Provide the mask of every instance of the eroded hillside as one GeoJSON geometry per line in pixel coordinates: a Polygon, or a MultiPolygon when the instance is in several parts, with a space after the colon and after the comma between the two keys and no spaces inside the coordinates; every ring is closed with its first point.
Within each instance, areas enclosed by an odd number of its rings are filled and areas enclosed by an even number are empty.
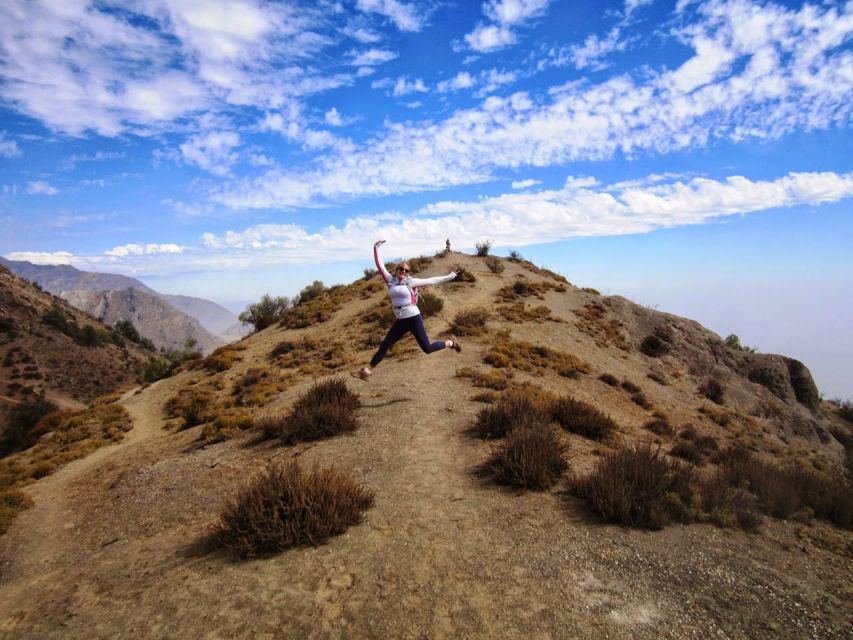
{"type": "Polygon", "coordinates": [[[346,375],[367,361],[392,320],[384,287],[374,276],[329,291],[287,313],[282,321],[120,401],[135,425],[123,441],[28,487],[34,503],[0,540],[0,629],[10,637],[218,636],[223,637],[707,637],[843,637],[851,617],[852,534],[801,509],[792,520],[765,518],[755,533],[708,522],[647,532],[602,524],[582,501],[566,492],[572,477],[587,475],[608,452],[636,442],[651,442],[665,457],[703,477],[716,469],[715,451],[750,451],[762,460],[843,478],[849,471],[850,426],[831,403],[821,402],[807,369],[793,359],[733,349],[696,323],[573,286],[564,278],[520,260],[488,259],[454,253],[410,261],[427,276],[462,267],[461,281],[432,288],[426,325],[433,339],[455,333],[463,343],[462,353],[422,354],[410,338],[400,343],[367,384],[346,375]],[[375,502],[362,523],[320,547],[297,548],[249,562],[235,562],[209,546],[220,510],[246,480],[269,462],[292,460],[344,470],[375,493],[375,502]],[[500,488],[482,469],[498,445],[471,433],[484,411],[510,389],[530,398],[546,392],[590,405],[611,418],[614,427],[601,439],[561,429],[555,430],[569,467],[567,476],[543,492],[500,488]],[[349,435],[296,444],[261,438],[256,426],[266,417],[285,416],[315,381],[341,374],[361,400],[358,428],[349,435]]]}

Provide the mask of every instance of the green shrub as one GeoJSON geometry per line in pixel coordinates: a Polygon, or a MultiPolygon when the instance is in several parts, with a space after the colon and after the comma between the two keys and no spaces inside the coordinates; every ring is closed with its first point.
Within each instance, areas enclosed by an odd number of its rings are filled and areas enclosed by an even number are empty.
{"type": "Polygon", "coordinates": [[[260,331],[270,326],[280,320],[286,312],[290,306],[289,298],[280,296],[274,298],[268,294],[264,294],[259,302],[254,304],[250,304],[237,318],[244,324],[251,324],[255,329],[255,331],[260,331]]]}
{"type": "Polygon", "coordinates": [[[238,558],[250,558],[281,551],[295,546],[306,545],[317,546],[361,521],[362,514],[374,504],[373,492],[361,486],[349,476],[333,469],[313,469],[307,473],[295,462],[272,465],[258,475],[229,502],[220,516],[220,523],[215,538],[216,542],[238,558]]]}
{"type": "Polygon", "coordinates": [[[530,425],[513,429],[508,435],[505,441],[495,449],[484,467],[492,473],[497,482],[523,488],[535,490],[544,490],[553,486],[566,470],[568,466],[563,456],[565,449],[554,429],[545,423],[534,423],[530,425]]]}
{"type": "Polygon", "coordinates": [[[293,307],[297,307],[320,297],[327,290],[322,281],[317,280],[301,289],[294,301],[293,307]]]}
{"type": "Polygon", "coordinates": [[[146,363],[141,366],[139,377],[144,383],[151,383],[169,376],[172,371],[172,364],[166,359],[159,357],[151,357],[146,363]]]}

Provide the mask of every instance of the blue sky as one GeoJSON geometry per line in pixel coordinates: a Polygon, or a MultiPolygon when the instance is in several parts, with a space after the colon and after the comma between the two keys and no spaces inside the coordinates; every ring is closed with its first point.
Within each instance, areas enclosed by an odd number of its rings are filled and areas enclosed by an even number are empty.
{"type": "Polygon", "coordinates": [[[329,283],[351,280],[369,263],[370,246],[379,236],[388,240],[388,255],[433,254],[448,236],[459,250],[491,238],[499,255],[515,249],[577,282],[697,319],[719,333],[737,332],[747,343],[804,359],[827,396],[853,396],[853,382],[843,369],[853,356],[848,318],[853,316],[851,197],[853,193],[853,3],[628,0],[606,4],[550,0],[293,2],[169,0],[27,2],[12,0],[0,7],[0,253],[8,257],[132,275],[162,291],[200,295],[238,308],[266,292],[290,295],[315,277],[329,283]]]}

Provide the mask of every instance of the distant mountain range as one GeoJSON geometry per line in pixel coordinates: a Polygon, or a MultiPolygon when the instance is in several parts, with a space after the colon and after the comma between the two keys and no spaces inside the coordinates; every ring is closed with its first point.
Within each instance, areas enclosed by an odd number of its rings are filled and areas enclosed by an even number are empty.
{"type": "Polygon", "coordinates": [[[189,338],[194,340],[203,351],[207,352],[245,333],[236,315],[212,301],[188,296],[161,294],[138,280],[122,275],[82,271],[70,265],[38,265],[25,261],[12,261],[0,256],[0,263],[21,278],[37,283],[43,290],[61,297],[77,308],[113,326],[118,320],[130,320],[141,334],[153,342],[157,347],[166,349],[181,348],[189,338]]]}

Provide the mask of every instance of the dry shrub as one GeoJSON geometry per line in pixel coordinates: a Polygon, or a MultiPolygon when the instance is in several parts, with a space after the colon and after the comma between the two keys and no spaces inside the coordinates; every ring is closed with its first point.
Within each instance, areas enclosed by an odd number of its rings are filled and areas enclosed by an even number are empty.
{"type": "Polygon", "coordinates": [[[471,397],[471,401],[480,402],[486,404],[494,404],[498,399],[500,397],[499,394],[494,391],[484,391],[476,394],[471,397]]]}
{"type": "Polygon", "coordinates": [[[530,425],[513,429],[508,435],[505,441],[495,448],[485,466],[493,475],[497,482],[523,488],[535,490],[544,490],[553,486],[566,470],[568,465],[563,457],[565,447],[552,427],[544,423],[534,423],[530,425]]]}
{"type": "Polygon", "coordinates": [[[638,444],[632,447],[621,448],[607,453],[597,461],[593,470],[586,478],[576,478],[570,487],[573,493],[584,500],[588,506],[604,520],[632,527],[658,529],[673,521],[688,522],[691,497],[692,471],[661,455],[660,449],[647,444],[638,444]]]}
{"type": "Polygon", "coordinates": [[[473,273],[462,267],[456,266],[453,270],[457,273],[456,277],[452,282],[471,283],[476,282],[476,278],[473,273]]]}
{"type": "Polygon", "coordinates": [[[492,256],[488,256],[485,260],[485,264],[492,273],[498,274],[502,273],[506,269],[504,264],[499,258],[492,256]]]}
{"type": "Polygon", "coordinates": [[[702,395],[716,404],[720,405],[724,404],[725,387],[717,379],[709,378],[699,387],[699,391],[702,395]]]}
{"type": "Polygon", "coordinates": [[[587,363],[573,354],[555,350],[547,347],[522,341],[514,341],[505,336],[500,336],[484,356],[485,362],[497,368],[514,368],[529,372],[537,372],[552,370],[564,377],[575,377],[581,373],[588,373],[592,370],[587,363]]]}
{"type": "Polygon", "coordinates": [[[283,369],[294,369],[303,374],[321,374],[340,369],[350,364],[352,355],[347,349],[347,344],[339,340],[316,340],[309,338],[298,340],[281,342],[275,347],[270,357],[277,366],[283,369]]]}
{"type": "Polygon", "coordinates": [[[704,405],[698,409],[699,413],[705,415],[714,422],[719,425],[724,427],[728,426],[731,421],[731,415],[724,410],[720,410],[710,405],[704,405]]]}
{"type": "Polygon", "coordinates": [[[653,405],[648,399],[643,392],[639,392],[632,394],[631,399],[634,403],[641,407],[645,409],[651,409],[653,405]]]}
{"type": "Polygon", "coordinates": [[[450,327],[451,332],[463,336],[478,336],[482,335],[487,331],[486,322],[489,316],[489,311],[482,307],[477,307],[457,313],[450,327]]]}
{"type": "Polygon", "coordinates": [[[697,465],[703,464],[705,460],[705,457],[696,445],[695,442],[689,441],[678,441],[672,448],[670,453],[675,456],[697,465]]]}
{"type": "Polygon", "coordinates": [[[295,306],[286,310],[279,324],[280,327],[291,329],[301,329],[329,320],[333,314],[342,308],[345,303],[353,299],[355,295],[355,288],[339,285],[326,289],[322,287],[322,283],[315,282],[304,289],[300,296],[306,298],[304,302],[299,303],[295,306]],[[309,298],[306,294],[310,294],[309,298]]]}
{"type": "Polygon", "coordinates": [[[7,490],[5,491],[0,491],[0,535],[4,534],[18,513],[31,507],[33,503],[29,496],[18,490],[7,490]]]}
{"type": "Polygon", "coordinates": [[[472,431],[478,436],[485,439],[492,439],[505,437],[511,430],[537,423],[548,423],[550,419],[553,396],[549,393],[536,387],[529,386],[511,388],[499,397],[495,404],[481,409],[477,416],[477,420],[472,431]]]}
{"type": "Polygon", "coordinates": [[[254,418],[253,430],[257,431],[263,439],[272,439],[281,438],[285,430],[285,426],[287,421],[287,414],[263,414],[254,418]]]}
{"type": "Polygon", "coordinates": [[[202,429],[200,436],[200,440],[206,444],[212,444],[228,440],[252,428],[253,424],[252,418],[248,415],[244,413],[239,413],[233,415],[219,416],[211,423],[205,425],[202,429]]]}
{"type": "Polygon", "coordinates": [[[668,328],[658,327],[653,333],[645,337],[641,343],[640,347],[640,351],[646,355],[652,357],[660,357],[668,353],[672,349],[673,337],[672,332],[668,328]]]}
{"type": "Polygon", "coordinates": [[[444,306],[444,301],[438,296],[427,291],[423,291],[419,293],[418,307],[424,318],[429,318],[441,312],[444,306]]]}
{"type": "Polygon", "coordinates": [[[652,380],[663,386],[668,386],[669,382],[663,374],[654,371],[647,373],[647,377],[652,380]]]}
{"type": "Polygon", "coordinates": [[[487,240],[480,242],[475,243],[476,255],[480,257],[484,257],[488,256],[490,250],[493,245],[492,241],[487,239],[487,240]]]}
{"type": "Polygon", "coordinates": [[[238,558],[250,558],[278,552],[299,545],[318,545],[361,521],[363,512],[374,505],[374,494],[347,475],[333,469],[313,469],[307,473],[295,462],[272,465],[258,475],[227,504],[220,517],[220,524],[216,536],[216,542],[238,558]]]}
{"type": "Polygon", "coordinates": [[[215,350],[206,357],[200,360],[198,366],[208,371],[216,373],[228,370],[236,362],[240,360],[240,353],[245,347],[224,346],[215,350]]]}
{"type": "Polygon", "coordinates": [[[847,400],[839,401],[837,406],[839,414],[842,418],[849,422],[853,423],[853,400],[847,400]]]}
{"type": "Polygon", "coordinates": [[[584,333],[595,339],[597,346],[604,347],[613,345],[624,351],[631,351],[631,345],[628,340],[628,335],[623,321],[609,313],[605,304],[598,300],[590,300],[585,303],[583,308],[574,310],[574,314],[578,317],[577,327],[584,333]]]}
{"type": "Polygon", "coordinates": [[[551,418],[566,430],[590,439],[601,441],[618,430],[616,423],[607,415],[588,403],[566,396],[561,396],[552,403],[551,418]]]}
{"type": "Polygon", "coordinates": [[[671,438],[675,435],[675,429],[664,415],[656,415],[654,418],[646,422],[643,426],[643,428],[659,436],[671,438]]]}
{"type": "Polygon", "coordinates": [[[558,286],[548,282],[535,282],[528,280],[526,277],[520,276],[513,283],[505,285],[496,293],[498,301],[505,302],[513,302],[517,300],[521,297],[536,297],[540,299],[544,299],[546,293],[550,290],[559,290],[558,286]]]}
{"type": "Polygon", "coordinates": [[[630,393],[637,393],[642,390],[635,384],[629,380],[626,379],[622,381],[620,386],[626,391],[630,393]]]}
{"type": "Polygon", "coordinates": [[[619,381],[613,374],[605,373],[601,375],[600,374],[599,379],[608,385],[612,387],[619,386],[619,381]]]}
{"type": "Polygon", "coordinates": [[[739,449],[730,449],[723,452],[716,458],[727,483],[732,486],[746,489],[757,497],[759,506],[763,512],[771,516],[784,519],[807,510],[819,517],[846,528],[853,528],[853,487],[839,475],[828,476],[792,463],[780,466],[759,459],[747,451],[739,449]]]}
{"type": "Polygon", "coordinates": [[[501,305],[496,308],[496,313],[505,320],[516,324],[523,322],[542,322],[547,320],[556,321],[560,321],[556,318],[551,316],[551,311],[547,306],[541,305],[534,307],[527,306],[522,300],[515,303],[507,305],[501,305]]]}
{"type": "Polygon", "coordinates": [[[348,389],[344,380],[340,378],[334,378],[321,382],[317,382],[302,396],[297,400],[282,427],[280,437],[285,443],[292,444],[297,442],[315,440],[355,431],[359,426],[356,411],[361,405],[359,396],[348,389]]]}
{"type": "Polygon", "coordinates": [[[514,374],[510,371],[501,370],[485,372],[486,373],[467,367],[457,369],[456,373],[456,377],[471,379],[472,383],[475,387],[483,387],[501,391],[507,389],[510,384],[514,374]]]}

